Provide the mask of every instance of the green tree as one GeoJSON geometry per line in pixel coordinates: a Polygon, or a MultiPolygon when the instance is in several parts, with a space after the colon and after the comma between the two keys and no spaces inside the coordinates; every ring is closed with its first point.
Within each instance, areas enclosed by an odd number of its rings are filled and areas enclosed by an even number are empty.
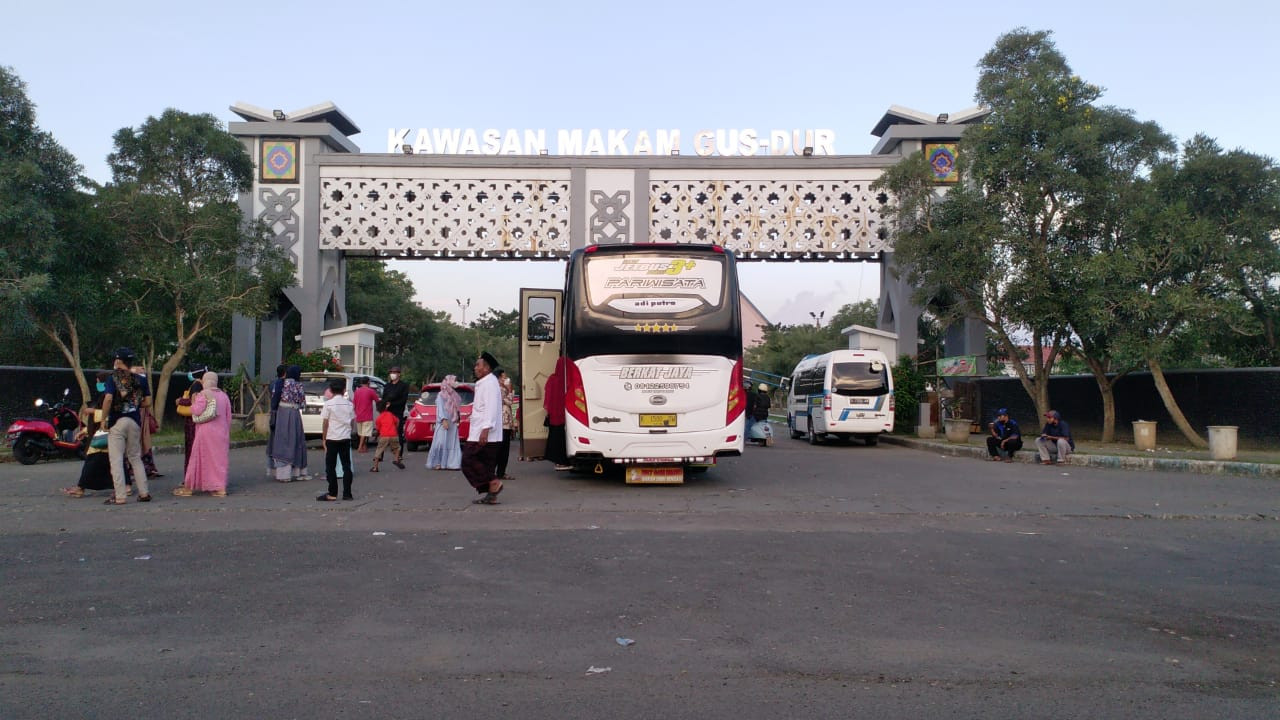
{"type": "Polygon", "coordinates": [[[1224,153],[1214,141],[1199,135],[1185,145],[1181,157],[1155,167],[1143,203],[1134,220],[1134,232],[1115,266],[1130,284],[1126,292],[1117,293],[1117,338],[1113,344],[1119,353],[1143,357],[1166,408],[1177,427],[1192,444],[1203,448],[1207,443],[1186,420],[1164,376],[1164,364],[1204,345],[1204,336],[1199,329],[1238,315],[1232,301],[1241,293],[1241,262],[1257,255],[1259,242],[1270,242],[1270,229],[1280,217],[1279,183],[1269,160],[1241,152],[1224,153]]]}
{"type": "Polygon", "coordinates": [[[471,328],[482,331],[492,337],[518,338],[520,333],[519,324],[519,310],[502,311],[495,308],[490,308],[469,324],[471,328]]]}
{"type": "Polygon", "coordinates": [[[1161,144],[1158,128],[1133,123],[1126,113],[1096,105],[1101,89],[1078,78],[1050,40],[1050,33],[1017,30],[1002,36],[980,62],[976,98],[991,114],[965,131],[960,152],[960,181],[942,197],[923,157],[917,155],[888,170],[877,185],[892,191],[896,204],[889,209],[897,262],[920,288],[917,300],[936,310],[943,324],[962,318],[975,318],[986,324],[1003,357],[1022,357],[1019,346],[1030,339],[1032,371],[1015,362],[1016,374],[1041,415],[1050,408],[1048,385],[1053,366],[1072,339],[1072,311],[1086,287],[1079,282],[1082,263],[1094,256],[1074,232],[1092,194],[1108,192],[1131,164],[1130,156],[1145,158],[1161,144]]]}
{"type": "Polygon", "coordinates": [[[51,249],[62,237],[63,226],[80,184],[80,167],[72,155],[59,145],[52,136],[37,127],[34,104],[27,97],[25,84],[9,67],[0,67],[0,301],[10,310],[22,306],[30,296],[48,283],[47,267],[51,249]]]}
{"type": "Polygon", "coordinates": [[[772,324],[765,326],[761,344],[747,349],[745,363],[751,369],[783,376],[788,376],[800,360],[807,355],[822,353],[847,346],[847,341],[841,333],[843,329],[855,324],[875,328],[879,305],[873,300],[864,300],[842,306],[825,325],[810,324],[792,325],[772,324]]]}
{"type": "Polygon", "coordinates": [[[102,191],[102,203],[122,244],[118,292],[134,308],[133,334],[145,341],[144,356],[164,359],[154,396],[158,407],[166,405],[167,380],[191,350],[194,343],[214,324],[229,323],[233,313],[253,317],[264,315],[278,290],[293,280],[290,266],[261,226],[245,224],[236,196],[252,186],[253,162],[239,141],[225,131],[213,115],[194,115],[170,109],[135,128],[123,128],[114,135],[115,151],[107,158],[114,178],[102,191]]]}
{"type": "Polygon", "coordinates": [[[38,331],[76,372],[82,400],[90,396],[82,371],[82,339],[100,327],[109,296],[100,278],[87,270],[109,267],[112,260],[108,235],[102,234],[94,221],[92,198],[80,190],[86,185],[75,158],[35,124],[35,108],[26,95],[26,86],[10,68],[0,67],[0,307],[6,315],[5,331],[28,363],[43,356],[33,336],[38,331]]]}

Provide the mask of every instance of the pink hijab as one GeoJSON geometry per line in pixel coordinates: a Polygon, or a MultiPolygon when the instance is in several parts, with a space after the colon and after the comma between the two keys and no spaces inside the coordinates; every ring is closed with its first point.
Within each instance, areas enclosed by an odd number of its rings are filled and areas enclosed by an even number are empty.
{"type": "Polygon", "coordinates": [[[440,419],[456,420],[458,418],[461,399],[456,390],[457,380],[455,375],[446,375],[441,384],[438,401],[441,407],[440,419]]]}

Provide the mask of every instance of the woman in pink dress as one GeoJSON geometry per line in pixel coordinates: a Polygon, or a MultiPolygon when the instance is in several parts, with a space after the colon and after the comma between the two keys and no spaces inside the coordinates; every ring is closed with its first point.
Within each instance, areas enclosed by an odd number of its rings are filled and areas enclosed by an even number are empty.
{"type": "Polygon", "coordinates": [[[231,410],[230,401],[225,392],[218,388],[218,375],[213,372],[206,372],[201,379],[203,389],[191,398],[192,417],[199,417],[209,403],[216,403],[216,416],[207,422],[196,424],[190,460],[184,478],[184,484],[174,490],[174,496],[187,497],[197,492],[208,492],[215,497],[225,497],[228,479],[231,410]]]}

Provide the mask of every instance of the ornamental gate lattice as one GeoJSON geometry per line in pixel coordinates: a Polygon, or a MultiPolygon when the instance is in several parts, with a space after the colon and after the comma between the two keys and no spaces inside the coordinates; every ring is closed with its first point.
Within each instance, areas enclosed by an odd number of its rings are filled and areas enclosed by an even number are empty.
{"type": "MultiPolygon", "coordinates": [[[[720,244],[745,261],[869,261],[881,263],[881,327],[897,331],[905,347],[915,347],[916,309],[908,286],[887,269],[892,253],[881,215],[889,198],[871,187],[881,174],[918,143],[910,133],[868,155],[705,157],[656,156],[438,155],[363,153],[347,138],[360,130],[328,102],[287,116],[240,104],[231,108],[246,121],[229,125],[258,165],[256,184],[239,199],[245,217],[264,223],[295,265],[295,285],[284,292],[292,307],[262,319],[238,317],[233,320],[233,367],[274,367],[283,353],[283,315],[295,310],[301,315],[301,348],[320,348],[322,331],[346,325],[344,258],[351,255],[390,258],[560,260],[577,248],[595,244],[663,242],[720,244]],[[261,365],[255,363],[260,335],[261,365]]],[[[963,127],[925,123],[932,137],[955,140],[963,127]]],[[[919,127],[919,120],[892,109],[886,119],[902,118],[919,127]]]]}

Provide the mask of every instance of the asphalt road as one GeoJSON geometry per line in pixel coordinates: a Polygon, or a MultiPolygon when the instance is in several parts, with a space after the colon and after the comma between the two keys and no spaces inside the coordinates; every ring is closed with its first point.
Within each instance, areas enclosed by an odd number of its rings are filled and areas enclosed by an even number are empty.
{"type": "Polygon", "coordinates": [[[0,465],[0,718],[580,718],[890,718],[1274,718],[1280,715],[1280,499],[1274,480],[982,463],[893,446],[811,446],[782,439],[677,487],[627,487],[617,479],[555,473],[547,463],[519,463],[498,507],[475,506],[461,473],[422,470],[425,453],[409,454],[410,470],[370,473],[361,459],[352,503],[317,503],[323,482],[279,484],[265,478],[261,448],[235,449],[229,498],[172,498],[181,456],[162,454],[154,502],[107,508],[99,498],[64,499],[55,490],[75,482],[75,464],[0,465]]]}

